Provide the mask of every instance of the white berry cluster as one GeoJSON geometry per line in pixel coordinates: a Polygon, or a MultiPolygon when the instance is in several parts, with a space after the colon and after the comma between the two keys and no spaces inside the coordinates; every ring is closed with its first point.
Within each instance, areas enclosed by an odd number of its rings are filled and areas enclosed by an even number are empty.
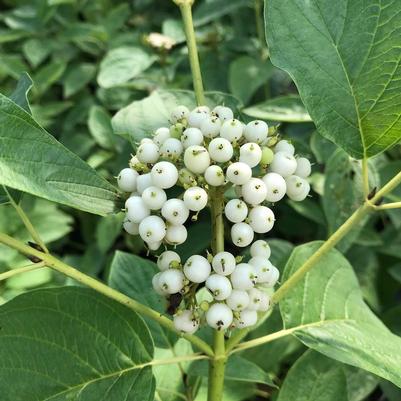
{"type": "Polygon", "coordinates": [[[184,306],[174,317],[174,323],[180,331],[191,333],[197,330],[202,319],[211,327],[218,329],[252,326],[257,322],[257,311],[266,311],[269,306],[269,297],[263,288],[273,287],[279,278],[278,270],[269,262],[270,248],[264,240],[258,240],[253,243],[255,233],[264,234],[271,230],[276,219],[270,206],[286,196],[295,201],[302,201],[308,195],[310,188],[307,178],[311,171],[311,164],[306,158],[294,156],[295,150],[292,144],[285,140],[278,141],[276,133],[269,130],[265,122],[258,120],[245,124],[234,118],[231,108],[218,106],[211,111],[207,106],[200,106],[191,111],[184,106],[178,106],[173,111],[170,118],[171,126],[157,129],[152,139],[146,138],[141,141],[134,156],[130,159],[130,167],[122,170],[118,177],[118,184],[121,190],[130,194],[125,203],[126,218],[123,227],[129,234],[140,235],[150,250],[157,250],[162,244],[175,246],[184,243],[187,238],[186,222],[192,213],[192,220],[196,220],[199,212],[208,205],[212,189],[221,189],[223,194],[231,185],[235,188],[236,197],[225,202],[224,215],[231,224],[231,240],[236,247],[245,247],[251,244],[251,258],[246,264],[227,251],[207,256],[193,255],[184,264],[176,252],[169,250],[162,253],[157,261],[161,271],[154,276],[153,285],[156,292],[164,296],[181,293],[184,306]],[[202,286],[206,286],[214,300],[199,306],[195,295],[202,286]],[[184,188],[178,197],[168,197],[168,190],[175,186],[184,188]]]}

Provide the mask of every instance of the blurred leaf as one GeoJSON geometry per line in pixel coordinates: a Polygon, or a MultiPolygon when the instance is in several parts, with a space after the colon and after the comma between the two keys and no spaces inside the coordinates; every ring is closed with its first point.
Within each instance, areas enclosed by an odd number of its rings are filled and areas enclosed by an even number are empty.
{"type": "Polygon", "coordinates": [[[401,263],[398,263],[390,268],[389,271],[390,275],[396,280],[400,283],[401,283],[401,263]]]}
{"type": "MultiPolygon", "coordinates": [[[[274,98],[246,108],[242,110],[243,113],[254,118],[273,121],[290,122],[294,123],[297,122],[308,122],[312,121],[301,100],[297,95],[288,95],[274,98]]],[[[242,84],[249,83],[246,81],[242,84]]]]}
{"type": "Polygon", "coordinates": [[[33,117],[36,122],[44,127],[50,126],[58,116],[66,110],[73,106],[73,102],[65,101],[61,101],[59,102],[55,102],[38,105],[31,105],[32,113],[33,117]]]}
{"type": "Polygon", "coordinates": [[[36,270],[16,275],[9,278],[6,282],[6,287],[13,289],[28,289],[37,287],[45,284],[51,281],[52,277],[52,270],[48,268],[44,268],[36,270]]]}
{"type": "Polygon", "coordinates": [[[245,104],[247,104],[254,94],[257,89],[267,81],[272,74],[273,68],[271,64],[260,60],[254,57],[246,56],[242,56],[232,61],[229,67],[229,83],[230,91],[245,104]]]}
{"type": "Polygon", "coordinates": [[[249,0],[232,0],[228,1],[224,0],[213,0],[211,1],[205,1],[201,3],[195,8],[194,15],[194,25],[197,27],[206,24],[234,11],[239,8],[249,5],[249,0]]]}
{"type": "Polygon", "coordinates": [[[69,97],[80,91],[83,88],[90,82],[95,75],[96,70],[95,66],[89,63],[82,63],[77,65],[73,65],[67,72],[63,80],[63,89],[64,97],[69,97]]]}
{"type": "Polygon", "coordinates": [[[397,387],[390,382],[386,381],[383,380],[380,385],[380,386],[383,391],[385,398],[386,396],[386,401],[400,401],[401,399],[401,388],[397,387]]]}
{"type": "Polygon", "coordinates": [[[16,88],[10,96],[11,100],[22,108],[29,113],[31,113],[29,102],[27,96],[33,84],[32,80],[28,74],[24,72],[21,76],[18,81],[16,88]]]}
{"type": "Polygon", "coordinates": [[[383,2],[376,0],[366,3],[362,1],[344,0],[328,4],[326,0],[319,0],[312,2],[293,0],[285,2],[281,0],[266,0],[265,16],[266,26],[266,33],[271,59],[274,65],[287,71],[293,79],[308,110],[320,133],[340,146],[355,158],[362,158],[364,154],[371,156],[381,152],[401,140],[401,121],[400,117],[401,95],[399,88],[399,52],[398,48],[399,28],[401,24],[401,2],[383,2]]]}
{"type": "MultiPolygon", "coordinates": [[[[379,170],[380,174],[381,180],[384,183],[388,182],[391,178],[401,171],[401,163],[400,159],[395,161],[388,162],[379,170]]],[[[401,228],[401,209],[390,209],[385,211],[385,212],[390,218],[393,224],[399,229],[401,228]]],[[[401,202],[401,188],[399,185],[390,192],[384,199],[388,202],[401,202]]]]}
{"type": "Polygon", "coordinates": [[[17,106],[11,100],[0,94],[0,147],[5,150],[0,155],[0,183],[59,203],[97,214],[106,214],[114,211],[114,202],[116,198],[116,190],[111,185],[80,159],[58,142],[34,121],[30,115],[17,106]]]}
{"type": "Polygon", "coordinates": [[[313,351],[308,351],[303,354],[291,368],[287,374],[279,394],[277,401],[349,401],[346,384],[346,377],[340,363],[337,363],[330,359],[325,357],[318,353],[313,351]]]}
{"type": "MultiPolygon", "coordinates": [[[[377,386],[379,382],[379,378],[375,375],[368,372],[362,369],[360,369],[347,365],[342,365],[346,377],[347,383],[347,389],[349,401],[362,401],[366,399],[374,390],[377,386]]],[[[335,363],[332,359],[331,363],[335,363]]]]}
{"type": "Polygon", "coordinates": [[[100,106],[95,105],[91,107],[89,112],[88,123],[88,127],[91,134],[96,141],[99,145],[106,149],[114,149],[115,145],[115,138],[112,127],[111,122],[111,118],[107,110],[100,106]]]}
{"type": "Polygon", "coordinates": [[[27,66],[19,55],[13,54],[3,54],[0,58],[0,74],[4,73],[16,79],[18,79],[23,72],[28,70],[27,66]]]}
{"type": "Polygon", "coordinates": [[[324,226],[326,225],[325,217],[321,208],[317,203],[317,202],[307,198],[301,202],[297,202],[289,200],[288,203],[291,207],[301,215],[318,224],[324,226]]]}
{"type": "MultiPolygon", "coordinates": [[[[272,387],[277,387],[269,375],[254,363],[244,358],[234,355],[229,358],[226,365],[225,380],[231,380],[265,384],[272,387]]],[[[192,362],[187,374],[194,376],[208,377],[208,362],[203,360],[192,362]]]]}
{"type": "Polygon", "coordinates": [[[320,135],[318,131],[314,131],[311,136],[310,143],[310,147],[317,161],[321,164],[325,164],[327,161],[336,150],[336,145],[332,142],[320,135]]]}
{"type": "Polygon", "coordinates": [[[30,35],[30,34],[22,30],[10,29],[0,29],[0,44],[2,43],[13,42],[23,38],[30,35]]]}
{"type": "Polygon", "coordinates": [[[1,361],[0,380],[3,401],[14,401],[18,399],[79,399],[83,401],[98,400],[106,394],[114,401],[123,401],[128,399],[153,400],[155,384],[150,366],[141,366],[152,361],[153,353],[153,344],[147,327],[135,312],[90,290],[79,288],[68,287],[35,291],[22,295],[0,307],[2,326],[0,333],[0,349],[1,361]]]}
{"type": "Polygon", "coordinates": [[[184,42],[185,40],[185,34],[182,21],[178,19],[171,19],[171,18],[163,21],[162,28],[162,34],[167,36],[175,40],[176,43],[184,42]]]}
{"type": "Polygon", "coordinates": [[[52,46],[50,46],[50,38],[46,38],[46,40],[33,38],[28,40],[23,44],[22,48],[25,58],[29,61],[30,65],[36,68],[38,66],[45,60],[52,50],[52,46]]]}
{"type": "Polygon", "coordinates": [[[393,332],[399,336],[401,336],[401,322],[400,318],[401,314],[401,305],[397,305],[384,312],[383,316],[383,320],[385,323],[391,330],[393,332]]]}
{"type": "Polygon", "coordinates": [[[96,242],[101,252],[106,253],[110,248],[113,244],[116,239],[121,232],[122,228],[122,224],[124,217],[123,212],[118,214],[112,214],[105,217],[101,219],[96,227],[96,242]]]}
{"type": "MultiPolygon", "coordinates": [[[[254,383],[240,382],[232,381],[228,381],[224,383],[223,396],[223,401],[239,401],[248,400],[252,398],[256,393],[256,387],[254,383]]],[[[194,401],[207,401],[208,397],[208,392],[207,381],[203,379],[202,384],[199,390],[194,401]]]]}
{"type": "MultiPolygon", "coordinates": [[[[152,277],[159,271],[155,263],[135,255],[117,251],[114,256],[111,266],[108,281],[110,286],[163,314],[165,314],[167,306],[165,299],[156,294],[152,287],[152,277]]],[[[144,318],[152,333],[156,346],[164,348],[172,348],[176,339],[175,335],[161,327],[156,321],[144,318]]]]}
{"type": "MultiPolygon", "coordinates": [[[[286,329],[294,328],[296,337],[300,339],[304,344],[332,358],[366,370],[391,381],[396,384],[401,386],[401,355],[397,352],[401,347],[401,338],[394,335],[387,328],[371,311],[363,301],[357,280],[349,263],[337,250],[333,250],[322,256],[312,269],[292,289],[280,303],[280,309],[286,329]]],[[[284,283],[323,243],[317,241],[297,247],[292,254],[285,269],[283,279],[284,283]]]]}
{"type": "Polygon", "coordinates": [[[58,81],[64,72],[66,67],[66,63],[62,61],[52,61],[41,68],[34,74],[33,78],[34,84],[34,88],[39,94],[43,94],[53,84],[58,81]]]}
{"type": "Polygon", "coordinates": [[[97,79],[100,86],[104,88],[108,88],[120,85],[127,82],[138,75],[152,65],[156,58],[138,47],[128,46],[110,50],[106,55],[100,64],[100,68],[97,79]]]}

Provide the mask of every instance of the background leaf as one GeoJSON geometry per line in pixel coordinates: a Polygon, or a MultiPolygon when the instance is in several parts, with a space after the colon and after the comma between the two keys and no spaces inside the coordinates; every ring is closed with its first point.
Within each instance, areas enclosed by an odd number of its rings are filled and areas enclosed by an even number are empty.
{"type": "Polygon", "coordinates": [[[401,71],[398,39],[401,32],[401,3],[390,0],[376,0],[368,1],[341,0],[328,4],[326,0],[290,0],[286,2],[279,0],[268,0],[265,10],[267,40],[273,64],[287,71],[293,79],[308,110],[320,133],[340,146],[355,158],[362,158],[364,154],[373,156],[401,140],[401,121],[400,116],[401,96],[399,75],[401,71]]]}
{"type": "Polygon", "coordinates": [[[29,113],[31,113],[28,97],[27,96],[33,84],[32,80],[28,74],[24,72],[21,76],[14,91],[10,96],[10,99],[29,113]]]}

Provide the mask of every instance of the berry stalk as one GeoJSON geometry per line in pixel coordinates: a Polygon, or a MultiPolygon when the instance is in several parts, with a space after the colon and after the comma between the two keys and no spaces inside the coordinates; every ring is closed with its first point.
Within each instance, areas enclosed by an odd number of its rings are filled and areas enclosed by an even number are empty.
{"type": "Polygon", "coordinates": [[[186,38],[189,56],[191,70],[196,100],[198,105],[205,105],[205,100],[202,77],[201,72],[198,53],[197,48],[194,28],[192,16],[192,8],[193,0],[173,0],[179,7],[181,12],[186,38]]]}
{"type": "MultiPolygon", "coordinates": [[[[213,339],[213,346],[214,356],[210,359],[209,366],[208,397],[208,401],[221,401],[223,396],[224,382],[225,366],[227,362],[227,358],[225,350],[225,345],[224,330],[214,330],[213,339]]],[[[210,199],[210,205],[212,225],[212,248],[213,254],[224,251],[224,223],[223,219],[224,205],[224,191],[220,189],[211,190],[210,199]]]]}

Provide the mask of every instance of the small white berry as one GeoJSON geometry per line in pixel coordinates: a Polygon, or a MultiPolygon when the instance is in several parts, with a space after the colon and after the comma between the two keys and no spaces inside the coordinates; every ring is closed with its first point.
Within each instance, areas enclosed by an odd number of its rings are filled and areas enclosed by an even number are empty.
{"type": "Polygon", "coordinates": [[[221,137],[226,139],[232,143],[232,142],[237,141],[242,137],[243,131],[243,125],[240,121],[235,119],[231,119],[224,122],[221,127],[220,131],[220,135],[221,137]]]}
{"type": "Polygon", "coordinates": [[[224,212],[227,219],[232,222],[235,223],[239,223],[245,220],[245,219],[248,214],[248,208],[245,202],[240,199],[232,199],[226,204],[224,212]]]}
{"type": "Polygon", "coordinates": [[[295,149],[294,147],[289,141],[285,140],[280,140],[276,145],[274,149],[275,153],[280,152],[284,152],[291,155],[294,155],[295,151],[295,149]]]}
{"type": "Polygon", "coordinates": [[[187,119],[190,113],[187,107],[182,105],[177,105],[172,111],[170,117],[171,122],[174,124],[181,121],[183,118],[187,119]]]}
{"type": "Polygon", "coordinates": [[[208,107],[206,106],[199,106],[190,112],[187,119],[190,126],[193,127],[200,128],[202,122],[210,116],[210,111],[208,107]]]}
{"type": "Polygon", "coordinates": [[[240,154],[239,161],[247,164],[252,168],[256,166],[260,163],[262,156],[262,151],[259,145],[255,143],[249,142],[251,143],[246,143],[240,147],[240,154]]]}
{"type": "Polygon", "coordinates": [[[178,171],[175,165],[169,162],[163,161],[155,164],[151,170],[151,174],[153,185],[165,189],[173,187],[176,183],[178,179],[178,171]]]}
{"type": "Polygon", "coordinates": [[[206,170],[204,174],[205,179],[208,184],[212,186],[220,186],[224,184],[225,182],[225,176],[223,171],[221,167],[216,165],[210,165],[206,170]]]}
{"type": "Polygon", "coordinates": [[[161,287],[160,283],[159,279],[160,281],[161,272],[159,272],[154,275],[152,279],[152,285],[155,292],[159,295],[165,296],[169,293],[164,289],[161,287]]]}
{"type": "Polygon", "coordinates": [[[269,259],[271,255],[271,251],[270,247],[266,241],[262,240],[257,240],[251,245],[250,249],[250,253],[252,257],[260,256],[266,259],[269,259]]]}
{"type": "Polygon", "coordinates": [[[137,180],[137,178],[139,174],[134,170],[130,168],[123,168],[125,169],[121,170],[117,178],[117,182],[120,189],[125,192],[132,192],[136,190],[137,180]]]}
{"type": "Polygon", "coordinates": [[[179,255],[175,252],[170,250],[167,250],[160,254],[157,260],[157,265],[161,272],[162,271],[169,269],[174,263],[178,265],[179,264],[181,263],[181,259],[179,255]]]}
{"type": "Polygon", "coordinates": [[[170,223],[174,225],[181,225],[185,223],[189,216],[189,210],[183,200],[173,198],[166,201],[162,207],[161,212],[162,216],[170,223]]]}
{"type": "Polygon", "coordinates": [[[249,296],[247,292],[243,290],[241,290],[233,289],[230,295],[226,300],[227,305],[234,311],[240,311],[244,309],[246,309],[249,304],[249,296]]]}
{"type": "Polygon", "coordinates": [[[275,217],[273,211],[269,208],[265,206],[256,206],[250,210],[248,217],[249,224],[256,233],[266,233],[272,229],[275,221],[275,217]]]}
{"type": "Polygon", "coordinates": [[[165,239],[169,244],[174,245],[179,245],[185,242],[187,238],[188,235],[186,227],[183,225],[169,225],[167,228],[165,239]]]}
{"type": "Polygon", "coordinates": [[[197,187],[191,187],[185,191],[183,197],[184,203],[187,208],[192,211],[199,211],[206,207],[208,199],[208,197],[207,193],[203,188],[197,187]]]}
{"type": "Polygon", "coordinates": [[[229,328],[233,321],[233,314],[231,309],[226,305],[222,303],[216,303],[211,306],[206,313],[206,320],[208,325],[213,328],[219,330],[223,330],[229,328]]]}
{"type": "Polygon", "coordinates": [[[166,232],[166,226],[164,220],[158,216],[149,216],[144,218],[139,225],[139,233],[142,239],[147,242],[152,243],[158,242],[162,240],[165,236],[166,232]]]}
{"type": "Polygon", "coordinates": [[[306,178],[310,176],[311,172],[311,165],[310,161],[307,158],[301,157],[297,159],[297,167],[294,174],[302,178],[306,178]]]}
{"type": "Polygon", "coordinates": [[[233,147],[230,142],[226,139],[222,138],[214,138],[210,143],[208,147],[210,158],[216,162],[220,163],[224,163],[228,161],[232,158],[233,154],[233,147]]]}
{"type": "Polygon", "coordinates": [[[264,312],[266,311],[270,308],[271,302],[269,295],[262,291],[261,291],[258,311],[264,312]]]}
{"type": "Polygon", "coordinates": [[[170,132],[169,128],[165,127],[160,127],[155,131],[153,139],[154,143],[158,146],[161,147],[162,144],[169,138],[170,138],[170,132]]]}
{"type": "Polygon", "coordinates": [[[183,150],[183,146],[180,140],[179,140],[175,138],[169,138],[165,140],[165,142],[161,145],[160,150],[160,154],[164,156],[171,157],[178,157],[182,154],[183,150]]]}
{"type": "Polygon", "coordinates": [[[193,127],[191,127],[184,130],[182,135],[181,138],[181,142],[183,146],[185,149],[191,146],[199,146],[203,144],[204,138],[202,133],[200,129],[193,127]]]}
{"type": "Polygon", "coordinates": [[[141,196],[145,189],[153,185],[151,173],[147,173],[145,174],[139,175],[137,178],[137,191],[141,196]]]}
{"type": "Polygon", "coordinates": [[[184,285],[184,279],[185,279],[184,275],[180,270],[174,269],[169,269],[159,273],[158,284],[162,290],[168,294],[174,294],[179,292],[183,289],[184,285]]]}
{"type": "Polygon", "coordinates": [[[140,196],[131,196],[125,201],[125,206],[127,217],[131,222],[135,223],[139,223],[145,218],[150,215],[150,210],[143,200],[140,196]]]}
{"type": "Polygon", "coordinates": [[[287,187],[285,180],[282,176],[276,173],[267,173],[262,179],[266,186],[267,190],[266,200],[270,202],[277,202],[282,199],[285,195],[287,187]]]}
{"type": "Polygon", "coordinates": [[[152,144],[154,143],[152,139],[150,138],[146,138],[148,137],[141,139],[141,140],[139,144],[139,145],[148,144],[152,144]]]}
{"type": "Polygon", "coordinates": [[[263,292],[255,288],[253,288],[248,291],[248,293],[250,301],[248,306],[247,309],[256,311],[260,309],[260,307],[262,300],[263,296],[263,292]]]}
{"type": "Polygon", "coordinates": [[[242,185],[249,181],[252,176],[252,171],[250,167],[246,164],[241,162],[235,162],[230,165],[227,169],[226,173],[227,179],[231,182],[236,185],[242,185]]]}
{"type": "Polygon", "coordinates": [[[202,146],[190,146],[185,150],[184,155],[184,163],[188,170],[192,172],[197,174],[201,174],[209,167],[210,163],[210,157],[208,151],[202,146]]]}
{"type": "Polygon", "coordinates": [[[225,276],[230,275],[234,270],[236,266],[236,262],[235,257],[231,253],[224,251],[218,253],[213,257],[212,262],[212,266],[214,271],[218,274],[225,276]]]}
{"type": "Polygon", "coordinates": [[[253,288],[257,281],[257,275],[255,270],[251,264],[245,263],[239,263],[230,277],[232,285],[234,289],[243,290],[249,290],[253,288]]]}
{"type": "Polygon", "coordinates": [[[217,106],[213,109],[213,113],[223,122],[227,121],[228,120],[232,120],[234,116],[233,113],[233,112],[230,108],[223,106],[217,106]]]}
{"type": "Polygon", "coordinates": [[[257,315],[257,311],[248,309],[244,309],[246,310],[241,311],[239,316],[238,319],[235,319],[235,326],[239,328],[244,328],[254,326],[257,322],[258,317],[257,315]]]}
{"type": "Polygon", "coordinates": [[[211,266],[207,259],[200,255],[193,255],[188,259],[184,265],[184,273],[187,278],[191,281],[195,283],[201,283],[205,281],[209,276],[211,272],[211,266]]]}
{"type": "Polygon", "coordinates": [[[209,290],[212,294],[215,300],[221,301],[227,299],[230,295],[232,290],[232,286],[230,281],[227,277],[217,274],[212,274],[206,279],[205,285],[209,290]]]}
{"type": "Polygon", "coordinates": [[[269,167],[269,171],[279,174],[284,178],[288,177],[294,173],[297,167],[297,162],[294,156],[288,153],[284,152],[279,152],[274,154],[273,160],[269,167]]]}
{"type": "Polygon", "coordinates": [[[126,218],[123,223],[123,227],[127,233],[128,233],[132,235],[138,235],[139,233],[139,224],[131,221],[127,218],[126,218]]]}
{"type": "Polygon", "coordinates": [[[147,242],[145,241],[146,246],[147,246],[150,251],[155,251],[159,249],[162,244],[162,241],[151,242],[147,242]]]}
{"type": "Polygon", "coordinates": [[[217,117],[209,117],[203,121],[200,126],[200,129],[205,137],[210,138],[210,139],[215,137],[219,134],[221,126],[221,120],[217,117]]]}
{"type": "Polygon", "coordinates": [[[268,135],[268,125],[263,121],[259,120],[256,120],[249,122],[246,126],[244,130],[244,135],[247,140],[251,142],[259,143],[259,144],[265,141],[268,135]]]}
{"type": "Polygon", "coordinates": [[[254,236],[254,231],[250,225],[246,223],[241,222],[233,225],[231,229],[231,238],[234,244],[235,245],[239,247],[245,247],[249,245],[253,240],[254,236]]]}
{"type": "Polygon", "coordinates": [[[286,193],[289,198],[294,201],[301,201],[305,199],[309,193],[310,189],[310,185],[306,179],[293,175],[286,178],[287,189],[286,193]]]}
{"type": "Polygon", "coordinates": [[[183,310],[185,311],[181,311],[175,315],[173,319],[174,325],[176,329],[177,330],[184,333],[192,334],[196,332],[199,327],[199,321],[196,317],[195,319],[193,312],[189,310],[183,310]]]}
{"type": "Polygon", "coordinates": [[[242,186],[242,196],[245,201],[246,202],[251,205],[257,205],[263,202],[267,195],[267,189],[265,183],[261,179],[257,178],[252,178],[242,186]]]}
{"type": "Polygon", "coordinates": [[[156,163],[159,157],[159,148],[153,141],[151,142],[143,143],[138,147],[136,155],[141,163],[156,163]]]}
{"type": "Polygon", "coordinates": [[[163,206],[167,199],[167,196],[164,190],[158,187],[152,186],[145,189],[142,194],[142,198],[147,206],[152,210],[159,210],[163,206]]]}

